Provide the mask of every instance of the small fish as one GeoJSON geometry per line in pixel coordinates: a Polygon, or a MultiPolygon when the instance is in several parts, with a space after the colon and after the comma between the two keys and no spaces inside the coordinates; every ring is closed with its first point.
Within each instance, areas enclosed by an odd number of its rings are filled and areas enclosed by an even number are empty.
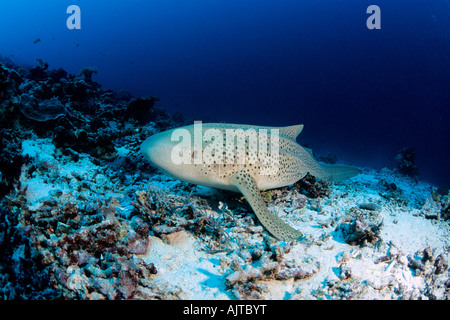
{"type": "Polygon", "coordinates": [[[381,210],[381,206],[378,205],[374,203],[362,203],[357,206],[361,209],[372,211],[377,211],[381,210]]]}
{"type": "Polygon", "coordinates": [[[38,38],[34,40],[33,43],[33,44],[37,44],[38,43],[42,41],[40,40],[42,39],[38,38]]]}

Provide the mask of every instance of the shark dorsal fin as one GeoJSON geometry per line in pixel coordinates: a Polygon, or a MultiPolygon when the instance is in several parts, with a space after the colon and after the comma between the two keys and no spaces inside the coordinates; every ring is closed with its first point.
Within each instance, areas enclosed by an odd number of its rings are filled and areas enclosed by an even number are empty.
{"type": "Polygon", "coordinates": [[[293,141],[296,141],[297,136],[302,132],[304,125],[302,124],[298,124],[300,125],[296,125],[284,127],[280,128],[280,136],[289,139],[293,141]]]}

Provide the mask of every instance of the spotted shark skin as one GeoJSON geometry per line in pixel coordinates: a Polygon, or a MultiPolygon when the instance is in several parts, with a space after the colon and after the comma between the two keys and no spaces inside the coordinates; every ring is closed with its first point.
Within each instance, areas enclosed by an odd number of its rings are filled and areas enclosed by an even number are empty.
{"type": "MultiPolygon", "coordinates": [[[[252,208],[260,222],[273,237],[281,241],[301,240],[303,236],[301,232],[290,226],[269,210],[261,196],[260,191],[291,185],[305,176],[308,172],[315,177],[331,182],[337,182],[348,179],[362,172],[359,168],[341,165],[327,165],[319,163],[314,159],[310,151],[297,144],[295,140],[302,130],[304,125],[299,125],[284,127],[270,127],[234,124],[214,123],[204,123],[202,127],[203,132],[209,129],[213,129],[216,135],[222,135],[223,147],[225,147],[227,130],[263,130],[268,133],[267,147],[270,152],[276,148],[278,156],[277,161],[269,157],[262,160],[255,159],[248,151],[253,147],[262,148],[254,145],[254,141],[247,136],[242,140],[245,145],[245,158],[238,163],[231,163],[211,161],[206,155],[199,161],[193,161],[175,164],[173,160],[173,150],[181,142],[173,138],[175,130],[181,129],[189,133],[188,147],[183,150],[195,160],[197,156],[194,141],[195,125],[186,126],[162,132],[151,136],[142,143],[141,151],[146,159],[169,176],[189,183],[242,193],[252,208]],[[262,169],[276,167],[278,169],[268,173],[262,169]],[[277,141],[276,147],[273,141],[277,141]]],[[[214,142],[201,140],[200,151],[205,151],[214,142]]],[[[237,151],[237,138],[233,147],[237,151]]],[[[223,152],[225,156],[230,156],[227,152],[223,152]]]]}

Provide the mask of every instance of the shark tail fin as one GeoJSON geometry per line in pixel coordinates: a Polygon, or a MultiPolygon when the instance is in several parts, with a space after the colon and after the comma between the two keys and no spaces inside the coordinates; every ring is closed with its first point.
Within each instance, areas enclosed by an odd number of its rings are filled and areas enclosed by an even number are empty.
{"type": "Polygon", "coordinates": [[[358,168],[350,166],[344,165],[329,164],[325,164],[321,163],[321,165],[325,171],[327,175],[326,176],[322,178],[330,182],[340,182],[344,180],[349,179],[363,172],[358,168]]]}

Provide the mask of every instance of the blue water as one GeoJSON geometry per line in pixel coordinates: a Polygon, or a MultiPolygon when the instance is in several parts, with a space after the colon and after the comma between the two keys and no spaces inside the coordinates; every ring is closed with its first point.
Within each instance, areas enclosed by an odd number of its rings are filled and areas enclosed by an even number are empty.
{"type": "Polygon", "coordinates": [[[137,96],[155,95],[161,98],[157,105],[171,112],[179,111],[189,119],[272,125],[305,124],[305,129],[299,139],[321,154],[336,153],[339,160],[362,166],[395,168],[395,153],[404,147],[411,146],[416,150],[421,179],[440,185],[450,185],[450,110],[450,1],[446,0],[320,0],[311,1],[291,0],[274,1],[262,0],[162,0],[157,1],[65,0],[28,1],[22,0],[1,0],[0,5],[0,55],[11,57],[15,62],[33,65],[37,57],[49,62],[51,68],[62,67],[73,74],[87,66],[96,66],[100,72],[93,78],[106,89],[126,90],[137,96]],[[373,3],[381,7],[381,30],[368,30],[366,8],[373,3]],[[66,27],[67,7],[74,4],[81,8],[81,30],[70,30],[66,27]]]}

